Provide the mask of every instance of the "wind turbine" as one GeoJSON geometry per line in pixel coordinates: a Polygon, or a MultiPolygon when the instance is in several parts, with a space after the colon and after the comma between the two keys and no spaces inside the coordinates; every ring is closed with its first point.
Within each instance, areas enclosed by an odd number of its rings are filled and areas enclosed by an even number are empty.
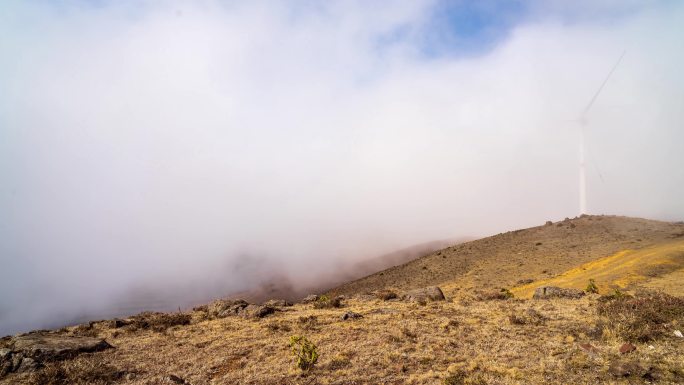
{"type": "Polygon", "coordinates": [[[596,100],[613,73],[619,65],[625,55],[626,51],[623,51],[621,55],[587,105],[582,112],[580,118],[578,121],[580,126],[579,129],[579,203],[580,215],[588,213],[587,212],[586,172],[585,159],[585,134],[588,124],[587,115],[596,100]]]}

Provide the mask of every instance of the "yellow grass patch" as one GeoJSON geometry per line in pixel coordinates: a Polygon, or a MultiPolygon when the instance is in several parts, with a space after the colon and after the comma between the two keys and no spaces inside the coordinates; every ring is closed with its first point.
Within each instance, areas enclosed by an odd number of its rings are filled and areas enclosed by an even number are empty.
{"type": "Polygon", "coordinates": [[[636,250],[624,250],[607,257],[586,263],[563,273],[555,277],[537,281],[510,289],[516,297],[531,298],[535,289],[541,286],[556,286],[580,289],[586,288],[590,279],[594,279],[599,291],[603,293],[615,288],[628,289],[635,284],[642,286],[657,288],[674,295],[681,295],[683,289],[677,284],[684,276],[684,241],[678,241],[636,250]]]}

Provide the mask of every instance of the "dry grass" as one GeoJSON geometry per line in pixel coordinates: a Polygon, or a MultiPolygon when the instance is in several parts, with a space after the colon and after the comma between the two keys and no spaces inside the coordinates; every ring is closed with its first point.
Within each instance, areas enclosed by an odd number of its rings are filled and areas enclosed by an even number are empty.
{"type": "MultiPolygon", "coordinates": [[[[333,308],[315,309],[308,305],[297,305],[259,320],[235,316],[173,327],[162,334],[146,328],[114,335],[115,330],[97,326],[93,329],[117,348],[87,356],[87,362],[95,363],[109,372],[136,374],[132,376],[97,377],[96,373],[71,371],[68,378],[76,385],[112,383],[127,385],[174,384],[164,379],[175,375],[194,385],[229,384],[440,384],[596,383],[618,381],[608,370],[610,363],[619,358],[617,351],[623,340],[607,339],[595,333],[595,324],[605,322],[604,315],[597,315],[598,296],[588,296],[578,300],[555,300],[475,301],[466,306],[459,301],[430,302],[424,306],[414,303],[373,299],[347,299],[344,310],[333,308]],[[318,363],[307,372],[302,372],[293,361],[289,340],[292,335],[304,335],[317,345],[318,363]],[[353,322],[340,320],[340,315],[349,309],[365,316],[353,322]],[[596,347],[596,352],[586,352],[579,346],[586,343],[596,347]],[[510,315],[518,316],[522,321],[511,321],[510,315]]],[[[684,378],[684,342],[672,335],[662,335],[656,344],[636,341],[639,364],[644,368],[652,368],[652,375],[664,383],[676,383],[684,378]]],[[[13,375],[0,381],[2,385],[35,384],[24,375],[13,375]]],[[[43,379],[61,375],[59,370],[38,375],[43,379]]],[[[84,365],[79,357],[75,362],[84,365]]]]}
{"type": "Polygon", "coordinates": [[[129,330],[148,329],[158,332],[164,332],[169,328],[174,326],[190,324],[192,317],[190,314],[182,313],[171,313],[149,312],[145,312],[131,318],[132,321],[129,327],[129,330]]]}
{"type": "MultiPolygon", "coordinates": [[[[593,285],[589,285],[591,289],[601,293],[609,292],[616,288],[629,288],[649,282],[655,278],[671,276],[675,273],[684,271],[684,240],[677,240],[651,246],[638,250],[623,250],[609,256],[597,259],[568,270],[556,276],[513,288],[512,292],[519,297],[530,298],[537,286],[558,286],[585,290],[589,288],[588,283],[593,280],[593,285]]],[[[677,285],[675,293],[684,295],[684,285],[677,285]]]]}
{"type": "Polygon", "coordinates": [[[664,336],[673,334],[675,328],[684,326],[684,299],[657,292],[640,292],[635,296],[623,295],[610,297],[599,302],[597,309],[599,315],[603,316],[604,321],[604,334],[629,341],[635,341],[646,342],[660,338],[664,336]]]}
{"type": "MultiPolygon", "coordinates": [[[[614,257],[576,271],[577,288],[583,289],[593,277],[601,294],[609,291],[600,273],[612,274],[611,282],[621,287],[652,284],[675,295],[684,288],[672,263],[679,263],[677,251],[684,243],[671,237],[684,231],[684,225],[616,217],[587,217],[509,233],[449,248],[333,290],[328,298],[312,304],[298,304],[260,319],[211,316],[211,304],[189,314],[143,314],[121,329],[108,328],[107,323],[95,323],[82,332],[105,338],[116,348],[48,366],[36,375],[12,374],[0,380],[0,385],[41,384],[53,385],[70,384],[174,385],[176,378],[193,385],[243,384],[247,385],[300,384],[352,385],[357,384],[533,384],[644,383],[684,384],[684,338],[676,337],[671,330],[683,330],[682,299],[660,294],[600,300],[596,293],[576,300],[562,299],[534,301],[514,289],[515,298],[497,288],[531,283],[530,290],[582,265],[610,254],[614,257]],[[289,341],[292,336],[305,336],[316,345],[317,363],[307,371],[300,370],[294,361],[289,341]],[[441,286],[448,301],[417,303],[396,300],[400,291],[437,284],[441,286]],[[622,356],[618,349],[625,342],[633,342],[637,351],[622,356]],[[347,322],[340,316],[348,310],[364,316],[347,322]],[[627,378],[614,374],[621,365],[634,371],[627,378]],[[655,261],[667,257],[664,263],[650,263],[651,269],[639,269],[643,261],[655,261]],[[672,252],[649,254],[667,242],[672,252]],[[344,304],[334,299],[337,294],[345,294],[344,304]],[[643,279],[633,279],[634,266],[643,279]],[[615,254],[628,248],[636,251],[615,254]]],[[[73,327],[64,333],[77,333],[73,327]]]]}
{"type": "Polygon", "coordinates": [[[118,383],[123,378],[126,373],[115,368],[115,367],[92,360],[86,359],[79,359],[62,362],[49,363],[41,370],[29,376],[27,383],[31,385],[106,385],[118,383]]]}

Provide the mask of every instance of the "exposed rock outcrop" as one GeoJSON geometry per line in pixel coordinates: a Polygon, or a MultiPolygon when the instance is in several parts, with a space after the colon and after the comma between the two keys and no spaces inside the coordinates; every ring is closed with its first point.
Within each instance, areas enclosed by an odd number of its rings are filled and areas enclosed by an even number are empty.
{"type": "Polygon", "coordinates": [[[112,348],[105,340],[97,338],[72,336],[68,336],[45,332],[36,332],[12,337],[7,348],[0,349],[0,377],[12,372],[30,372],[42,367],[43,363],[71,358],[82,353],[90,353],[112,348]]]}
{"type": "Polygon", "coordinates": [[[539,299],[562,298],[577,299],[582,297],[586,294],[582,290],[567,288],[563,288],[552,286],[543,286],[537,288],[534,293],[533,299],[539,299]]]}
{"type": "Polygon", "coordinates": [[[409,301],[438,301],[445,300],[445,296],[440,288],[436,286],[432,286],[430,287],[422,288],[409,291],[404,294],[403,299],[409,301]]]}

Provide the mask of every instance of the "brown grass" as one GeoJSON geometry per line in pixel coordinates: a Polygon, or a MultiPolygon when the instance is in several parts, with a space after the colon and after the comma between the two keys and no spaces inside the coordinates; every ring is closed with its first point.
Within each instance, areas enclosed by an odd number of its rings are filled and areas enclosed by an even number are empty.
{"type": "Polygon", "coordinates": [[[126,373],[117,369],[110,365],[97,362],[93,360],[88,360],[81,359],[61,362],[49,363],[41,370],[31,375],[28,379],[27,383],[31,385],[105,385],[114,384],[121,380],[126,373]]]}
{"type": "MultiPolygon", "coordinates": [[[[608,370],[611,361],[619,357],[617,350],[624,341],[593,334],[596,323],[605,322],[606,315],[598,313],[599,303],[595,295],[576,300],[556,299],[545,301],[526,300],[473,302],[465,306],[458,301],[429,303],[425,306],[401,301],[387,302],[375,299],[347,299],[344,310],[333,308],[315,309],[308,305],[294,305],[290,311],[276,313],[266,319],[247,319],[237,316],[172,327],[162,334],[145,328],[113,335],[116,330],[95,326],[95,330],[117,348],[76,358],[35,376],[48,385],[61,385],[62,377],[76,385],[114,383],[125,385],[172,384],[163,379],[175,374],[194,385],[233,384],[265,385],[270,384],[440,384],[450,378],[451,383],[478,384],[559,383],[603,383],[615,380],[608,370]],[[316,344],[319,355],[317,364],[304,374],[293,362],[289,340],[291,335],[304,335],[316,344]],[[339,319],[346,309],[365,315],[352,323],[339,319]],[[579,345],[589,343],[597,350],[586,353],[579,345]],[[72,362],[81,367],[80,371],[68,365],[72,362]],[[136,373],[130,378],[116,373],[136,373]],[[522,321],[511,322],[511,314],[522,321]],[[98,372],[95,366],[103,368],[104,373],[98,372]]],[[[645,342],[635,341],[640,367],[652,368],[652,375],[660,381],[674,383],[684,378],[682,342],[666,332],[652,350],[645,342]]],[[[1,385],[35,384],[24,375],[15,374],[0,380],[1,385]]],[[[672,309],[681,300],[660,296],[652,310],[672,309]]],[[[631,302],[624,302],[622,306],[612,305],[617,315],[631,302]]]]}
{"type": "Polygon", "coordinates": [[[128,330],[147,329],[159,332],[164,332],[170,327],[190,324],[192,317],[190,314],[182,313],[171,313],[149,312],[143,312],[133,317],[128,330]]]}
{"type": "Polygon", "coordinates": [[[667,335],[672,334],[676,325],[684,325],[684,299],[659,292],[639,292],[636,296],[622,295],[614,295],[605,297],[606,299],[599,301],[597,308],[598,314],[602,316],[604,320],[603,324],[607,335],[614,336],[629,341],[636,341],[645,342],[657,339],[667,335]]]}

